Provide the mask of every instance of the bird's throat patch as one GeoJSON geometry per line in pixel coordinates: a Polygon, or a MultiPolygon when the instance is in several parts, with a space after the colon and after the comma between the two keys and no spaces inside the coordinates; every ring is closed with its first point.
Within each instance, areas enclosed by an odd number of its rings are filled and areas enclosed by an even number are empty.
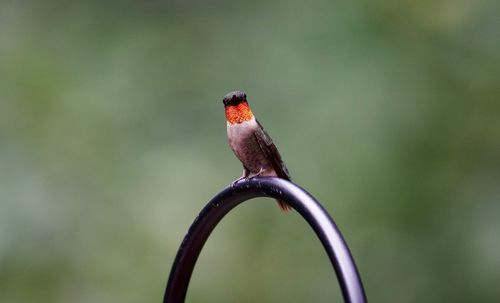
{"type": "Polygon", "coordinates": [[[235,105],[229,105],[225,107],[225,112],[227,121],[231,124],[237,124],[242,123],[242,122],[251,120],[253,116],[253,114],[247,102],[240,102],[239,104],[235,105]]]}

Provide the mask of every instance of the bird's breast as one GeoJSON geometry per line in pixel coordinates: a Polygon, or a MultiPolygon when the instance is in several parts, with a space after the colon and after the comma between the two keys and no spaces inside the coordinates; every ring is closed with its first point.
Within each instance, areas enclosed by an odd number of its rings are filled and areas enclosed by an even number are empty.
{"type": "Polygon", "coordinates": [[[253,117],[251,120],[236,124],[232,124],[228,123],[227,128],[228,139],[232,150],[241,162],[249,169],[253,172],[259,171],[260,167],[267,166],[267,161],[261,150],[259,145],[254,135],[255,131],[259,126],[253,117]]]}
{"type": "Polygon", "coordinates": [[[230,145],[234,149],[246,144],[254,135],[255,130],[258,126],[254,118],[250,119],[250,120],[239,123],[233,123],[235,124],[227,123],[227,133],[230,145]]]}

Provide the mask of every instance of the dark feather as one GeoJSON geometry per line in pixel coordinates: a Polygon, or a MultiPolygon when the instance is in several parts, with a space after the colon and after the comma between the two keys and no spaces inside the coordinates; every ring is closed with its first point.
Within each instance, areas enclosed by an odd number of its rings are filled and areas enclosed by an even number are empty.
{"type": "Polygon", "coordinates": [[[257,122],[260,128],[255,131],[255,137],[262,151],[268,160],[269,159],[278,177],[287,180],[291,180],[291,178],[287,168],[282,159],[280,155],[278,150],[270,137],[262,126],[258,120],[257,122]]]}

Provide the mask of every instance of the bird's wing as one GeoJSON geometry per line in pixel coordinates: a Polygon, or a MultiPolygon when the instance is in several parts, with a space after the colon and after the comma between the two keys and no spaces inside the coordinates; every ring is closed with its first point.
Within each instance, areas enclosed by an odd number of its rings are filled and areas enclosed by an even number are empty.
{"type": "Polygon", "coordinates": [[[254,135],[262,151],[266,157],[270,160],[275,171],[278,177],[288,180],[291,180],[291,178],[288,170],[282,159],[278,150],[270,137],[262,126],[259,121],[257,121],[259,128],[255,131],[254,135]]]}

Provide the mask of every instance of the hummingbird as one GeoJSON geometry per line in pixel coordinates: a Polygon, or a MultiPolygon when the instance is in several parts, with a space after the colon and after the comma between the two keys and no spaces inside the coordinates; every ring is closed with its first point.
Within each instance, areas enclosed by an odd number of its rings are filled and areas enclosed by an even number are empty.
{"type": "MultiPolygon", "coordinates": [[[[247,97],[245,93],[241,91],[236,91],[228,93],[224,96],[223,101],[227,123],[227,132],[229,144],[236,157],[240,160],[243,166],[243,175],[239,178],[232,182],[232,186],[242,179],[250,179],[259,176],[267,176],[278,177],[290,181],[291,178],[287,168],[283,161],[277,148],[268,134],[253,114],[251,109],[247,101],[247,97]]],[[[284,211],[288,211],[291,207],[285,202],[277,200],[279,207],[284,211]]]]}

